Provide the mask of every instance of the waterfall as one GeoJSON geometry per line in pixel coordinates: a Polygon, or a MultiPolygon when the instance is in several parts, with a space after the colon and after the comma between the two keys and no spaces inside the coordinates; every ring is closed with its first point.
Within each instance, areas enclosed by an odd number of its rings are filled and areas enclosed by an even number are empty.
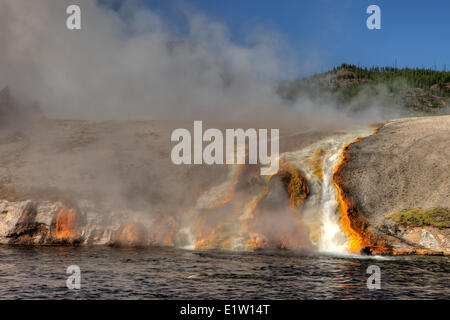
{"type": "Polygon", "coordinates": [[[337,197],[337,191],[335,187],[333,179],[334,171],[340,160],[342,151],[345,145],[354,141],[359,137],[363,137],[371,134],[373,130],[366,128],[358,128],[342,134],[337,134],[315,143],[297,151],[283,154],[286,160],[296,165],[299,169],[303,171],[307,179],[311,192],[306,202],[302,213],[304,222],[310,230],[311,242],[318,251],[325,252],[344,253],[348,252],[348,239],[342,228],[340,221],[339,203],[337,197]],[[311,164],[311,160],[319,149],[324,155],[315,161],[319,161],[322,168],[320,177],[311,164]]]}
{"type": "MultiPolygon", "coordinates": [[[[313,249],[322,252],[344,253],[348,252],[349,245],[348,238],[341,226],[338,197],[337,191],[333,179],[334,171],[340,160],[343,149],[347,144],[354,141],[359,137],[363,137],[371,134],[373,130],[365,127],[334,134],[293,152],[287,152],[280,154],[280,161],[291,164],[301,171],[308,183],[309,193],[301,210],[299,218],[309,231],[309,237],[313,249]]],[[[181,227],[178,231],[179,239],[175,245],[179,247],[193,249],[200,249],[247,250],[249,239],[256,235],[250,233],[246,226],[248,221],[255,218],[252,213],[261,198],[268,192],[263,186],[252,190],[240,191],[239,197],[235,195],[235,186],[242,170],[242,166],[230,166],[229,175],[225,181],[206,191],[198,198],[195,207],[187,209],[181,227]],[[212,215],[217,214],[218,210],[226,210],[210,229],[202,230],[198,227],[212,215]]]]}
{"type": "Polygon", "coordinates": [[[333,180],[334,169],[340,160],[340,153],[342,148],[334,148],[329,150],[323,161],[322,197],[320,205],[320,220],[321,224],[320,235],[318,241],[318,248],[321,251],[336,252],[342,253],[347,251],[347,238],[342,229],[339,220],[340,215],[338,206],[337,193],[333,180]]]}

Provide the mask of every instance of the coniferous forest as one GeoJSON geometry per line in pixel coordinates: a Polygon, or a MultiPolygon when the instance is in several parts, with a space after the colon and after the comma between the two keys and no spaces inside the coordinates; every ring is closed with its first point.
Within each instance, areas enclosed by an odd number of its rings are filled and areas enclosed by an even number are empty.
{"type": "Polygon", "coordinates": [[[310,77],[281,83],[278,89],[279,94],[288,101],[295,101],[300,97],[305,96],[315,99],[326,97],[332,98],[340,107],[351,104],[359,97],[363,100],[380,98],[384,102],[391,103],[407,109],[429,113],[441,113],[450,106],[450,72],[419,68],[408,68],[380,67],[363,68],[345,63],[327,72],[318,74],[310,77]]]}

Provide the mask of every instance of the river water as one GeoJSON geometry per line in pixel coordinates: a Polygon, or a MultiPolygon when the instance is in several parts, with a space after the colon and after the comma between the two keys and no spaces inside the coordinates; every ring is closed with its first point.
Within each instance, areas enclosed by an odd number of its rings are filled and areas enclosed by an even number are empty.
{"type": "Polygon", "coordinates": [[[0,299],[415,299],[450,299],[450,259],[446,257],[371,257],[322,254],[316,252],[281,250],[267,250],[251,252],[211,251],[196,251],[168,248],[124,249],[105,247],[21,247],[1,246],[0,251],[0,299]],[[69,290],[66,285],[67,277],[66,270],[69,265],[78,265],[81,270],[81,290],[69,290]],[[371,276],[365,272],[370,265],[377,265],[381,271],[381,289],[367,289],[367,279],[371,276]]]}

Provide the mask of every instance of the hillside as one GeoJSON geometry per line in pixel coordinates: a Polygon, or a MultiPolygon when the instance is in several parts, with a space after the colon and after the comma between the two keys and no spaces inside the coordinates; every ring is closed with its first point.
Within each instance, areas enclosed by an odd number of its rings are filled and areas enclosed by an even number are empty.
{"type": "Polygon", "coordinates": [[[405,68],[401,69],[388,67],[383,68],[373,67],[369,69],[347,64],[343,64],[329,71],[306,78],[281,83],[278,89],[279,94],[286,100],[293,102],[302,97],[306,97],[320,103],[331,103],[336,104],[338,108],[356,110],[367,108],[371,105],[390,105],[399,107],[408,112],[447,114],[450,103],[450,71],[437,71],[429,69],[413,69],[405,68]]]}

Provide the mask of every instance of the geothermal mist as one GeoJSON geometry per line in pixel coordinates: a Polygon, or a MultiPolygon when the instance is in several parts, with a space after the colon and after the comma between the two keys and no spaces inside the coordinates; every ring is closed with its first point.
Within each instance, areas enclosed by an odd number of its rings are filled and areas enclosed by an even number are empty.
{"type": "Polygon", "coordinates": [[[52,1],[3,0],[0,5],[0,87],[8,84],[17,95],[39,101],[49,116],[104,120],[109,119],[152,119],[195,118],[195,112],[210,110],[227,114],[240,110],[270,109],[281,105],[280,99],[274,92],[273,81],[289,75],[288,70],[293,70],[291,63],[280,59],[276,48],[284,47],[276,34],[260,33],[249,36],[248,45],[233,43],[225,26],[191,9],[179,8],[186,25],[185,31],[165,22],[164,17],[145,8],[136,1],[124,1],[119,11],[114,11],[91,0],[80,3],[82,14],[82,29],[78,31],[67,31],[65,24],[65,8],[74,1],[52,1]]]}
{"type": "MultiPolygon", "coordinates": [[[[136,1],[124,1],[119,11],[115,11],[92,0],[81,1],[82,31],[66,30],[66,7],[74,1],[39,0],[1,0],[0,8],[0,89],[8,84],[14,96],[38,102],[48,118],[60,118],[94,120],[166,119],[172,121],[159,123],[119,122],[50,121],[39,124],[18,141],[11,141],[9,133],[4,135],[12,147],[1,159],[6,168],[13,168],[7,176],[13,187],[27,190],[26,194],[41,198],[49,194],[61,201],[66,200],[90,216],[89,224],[108,225],[113,231],[129,220],[142,223],[151,230],[160,232],[163,239],[175,229],[183,230],[187,238],[192,238],[196,221],[203,222],[196,234],[215,234],[209,229],[221,224],[225,231],[220,235],[237,233],[238,237],[247,230],[228,230],[223,221],[250,219],[254,204],[264,195],[266,187],[261,181],[253,195],[249,193],[254,179],[245,182],[232,200],[221,194],[216,197],[230,201],[230,205],[209,211],[201,205],[212,191],[222,190],[220,186],[234,187],[234,170],[224,166],[174,166],[170,159],[170,129],[186,127],[186,123],[172,122],[180,119],[234,121],[239,120],[252,127],[280,128],[280,134],[287,136],[287,124],[293,133],[304,129],[330,131],[330,127],[350,123],[347,115],[336,110],[332,99],[318,102],[302,96],[293,103],[285,103],[276,92],[277,81],[293,77],[298,65],[279,35],[265,31],[249,34],[245,44],[233,41],[225,25],[190,8],[179,8],[185,27],[177,27],[165,21],[164,16],[145,8],[136,1]]],[[[280,238],[283,232],[292,232],[292,223],[271,216],[259,223],[275,238],[280,238]]],[[[365,119],[379,119],[373,108],[365,119]]],[[[305,141],[317,141],[319,137],[306,135],[305,141]]],[[[181,245],[192,245],[192,240],[181,240],[181,245]]],[[[282,214],[292,219],[287,208],[282,214]]],[[[293,136],[302,143],[304,138],[293,136]]]]}
{"type": "MultiPolygon", "coordinates": [[[[174,10],[179,20],[170,22],[164,15],[146,8],[138,1],[122,1],[119,10],[114,10],[93,0],[80,1],[82,30],[66,30],[66,7],[74,1],[52,1],[3,0],[0,5],[0,88],[9,85],[13,93],[21,98],[39,102],[45,113],[50,117],[99,120],[118,119],[160,119],[219,120],[274,121],[278,119],[301,121],[305,123],[331,123],[348,121],[348,115],[336,111],[334,98],[314,100],[306,96],[299,97],[296,102],[286,104],[276,92],[277,82],[299,76],[302,62],[296,59],[281,35],[266,29],[256,28],[244,36],[245,42],[234,42],[226,25],[186,5],[178,5],[174,10]]],[[[373,107],[369,111],[360,113],[357,117],[372,120],[387,117],[380,112],[386,92],[374,101],[366,101],[373,107]]],[[[358,102],[365,101],[366,96],[363,92],[358,102]]],[[[389,117],[396,116],[391,107],[389,117]]]]}

